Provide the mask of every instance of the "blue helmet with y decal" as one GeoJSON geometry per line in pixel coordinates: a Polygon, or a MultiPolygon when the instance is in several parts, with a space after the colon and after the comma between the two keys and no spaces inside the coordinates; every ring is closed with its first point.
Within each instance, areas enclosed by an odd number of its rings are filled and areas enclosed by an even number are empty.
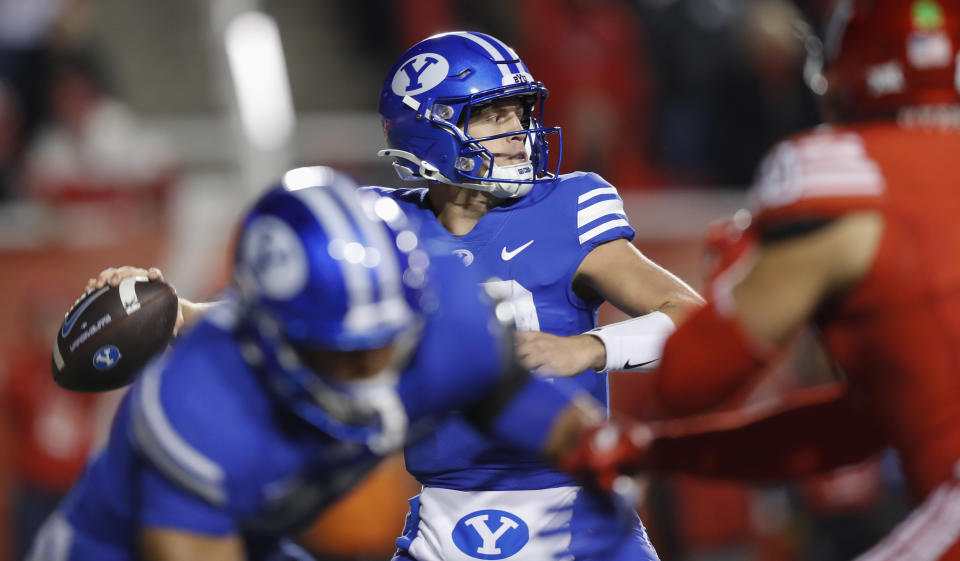
{"type": "Polygon", "coordinates": [[[245,359],[263,375],[269,389],[293,412],[338,439],[359,442],[384,450],[401,445],[406,428],[406,417],[395,390],[397,374],[419,336],[429,292],[429,257],[420,247],[418,234],[395,201],[370,191],[359,191],[355,182],[343,174],[327,167],[309,167],[289,171],[282,182],[263,195],[246,215],[240,228],[233,271],[244,315],[241,332],[245,359]],[[324,374],[322,366],[310,361],[310,353],[365,351],[393,346],[396,357],[385,371],[356,383],[333,380],[324,374]]]}
{"type": "Polygon", "coordinates": [[[543,84],[534,80],[527,68],[512,49],[494,37],[482,33],[461,31],[435,35],[416,44],[403,55],[390,71],[382,90],[379,108],[389,147],[378,154],[394,158],[394,166],[401,178],[411,180],[426,179],[490,192],[499,197],[519,197],[525,195],[535,183],[552,181],[559,172],[562,144],[559,127],[543,127],[542,120],[544,102],[548,93],[543,84]],[[465,126],[475,108],[503,99],[515,97],[523,102],[522,130],[478,138],[471,137],[465,126]],[[520,164],[501,166],[495,164],[493,154],[479,143],[519,133],[524,135],[529,161],[520,164]],[[556,134],[556,166],[550,170],[550,155],[547,135],[556,134]]]}

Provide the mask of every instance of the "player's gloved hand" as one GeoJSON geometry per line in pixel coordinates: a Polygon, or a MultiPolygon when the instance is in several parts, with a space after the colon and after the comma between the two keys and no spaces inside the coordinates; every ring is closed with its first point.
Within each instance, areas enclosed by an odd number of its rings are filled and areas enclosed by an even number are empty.
{"type": "Polygon", "coordinates": [[[590,335],[559,336],[537,331],[520,331],[515,334],[516,353],[523,366],[538,375],[551,376],[572,376],[591,368],[602,369],[605,364],[606,357],[603,343],[597,338],[590,335]]]}
{"type": "MultiPolygon", "coordinates": [[[[107,285],[114,286],[118,286],[123,279],[131,277],[146,277],[151,280],[164,281],[162,272],[157,267],[152,267],[148,269],[132,266],[122,266],[118,267],[111,267],[103,270],[95,277],[88,279],[84,292],[90,292],[102,288],[107,285]]],[[[190,308],[191,303],[183,298],[178,298],[179,304],[177,318],[173,330],[173,337],[177,336],[184,323],[184,307],[190,308]]]]}
{"type": "Polygon", "coordinates": [[[649,448],[655,435],[648,425],[634,421],[613,421],[584,430],[576,444],[561,456],[558,461],[559,468],[575,475],[586,484],[604,491],[616,493],[630,500],[638,500],[637,487],[631,476],[636,474],[646,468],[649,454],[649,448]]]}

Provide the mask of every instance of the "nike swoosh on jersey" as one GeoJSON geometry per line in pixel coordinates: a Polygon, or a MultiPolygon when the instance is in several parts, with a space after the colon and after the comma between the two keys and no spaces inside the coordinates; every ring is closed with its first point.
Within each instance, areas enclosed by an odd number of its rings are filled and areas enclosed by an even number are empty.
{"type": "Polygon", "coordinates": [[[501,257],[503,261],[508,261],[514,258],[518,254],[524,250],[532,244],[536,240],[530,240],[530,241],[515,249],[509,252],[507,248],[508,247],[504,246],[501,253],[501,257]]]}

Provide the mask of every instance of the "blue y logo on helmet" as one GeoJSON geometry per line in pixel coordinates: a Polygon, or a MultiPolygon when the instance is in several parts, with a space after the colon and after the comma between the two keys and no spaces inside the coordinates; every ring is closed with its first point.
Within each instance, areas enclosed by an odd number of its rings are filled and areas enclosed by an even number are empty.
{"type": "Polygon", "coordinates": [[[278,300],[287,300],[299,293],[307,283],[309,272],[306,255],[298,236],[289,225],[282,220],[273,216],[261,216],[250,223],[242,243],[242,250],[245,261],[250,264],[261,293],[267,297],[278,300]]]}
{"type": "Polygon", "coordinates": [[[446,79],[449,69],[449,63],[444,57],[433,53],[422,53],[408,60],[400,66],[393,78],[391,86],[393,93],[399,96],[414,95],[434,88],[446,79]]]}
{"type": "Polygon", "coordinates": [[[519,552],[529,540],[529,530],[527,524],[514,514],[499,510],[482,510],[468,514],[459,520],[451,534],[455,545],[465,554],[476,559],[493,560],[505,559],[519,552]]]}
{"type": "Polygon", "coordinates": [[[108,370],[115,366],[121,357],[121,353],[117,347],[113,345],[106,345],[98,349],[93,358],[93,365],[97,370],[104,371],[108,370]]]}

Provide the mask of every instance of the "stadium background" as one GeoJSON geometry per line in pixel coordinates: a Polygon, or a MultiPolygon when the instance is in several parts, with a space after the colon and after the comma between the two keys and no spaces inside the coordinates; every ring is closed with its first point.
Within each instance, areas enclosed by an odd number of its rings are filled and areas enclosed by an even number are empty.
{"type": "MultiPolygon", "coordinates": [[[[818,29],[828,2],[776,0],[366,0],[202,0],[0,0],[0,561],[16,558],[15,546],[66,489],[105,426],[118,394],[97,397],[68,394],[50,382],[49,355],[56,327],[88,277],[111,264],[159,265],[183,296],[210,299],[225,283],[232,223],[256,192],[289,167],[319,163],[339,166],[367,183],[395,185],[393,169],[374,155],[383,142],[376,107],[383,78],[396,57],[417,40],[438,31],[466,28],[491,33],[515,47],[536,77],[551,89],[546,120],[564,128],[564,171],[595,170],[620,188],[641,250],[697,287],[702,285],[703,236],[709,223],[738,209],[760,156],[778,138],[817,123],[815,101],[803,83],[804,44],[798,21],[818,29]]],[[[676,477],[651,476],[642,513],[663,560],[846,560],[884,533],[904,510],[896,470],[888,458],[816,480],[754,487],[676,477]]],[[[330,559],[388,559],[415,484],[403,473],[400,458],[393,458],[304,538],[313,550],[330,559]]],[[[746,400],[773,396],[792,385],[814,383],[830,372],[807,339],[791,361],[746,400]]],[[[659,414],[640,376],[614,375],[613,404],[640,403],[649,418],[659,414]]],[[[617,314],[605,309],[602,321],[617,320],[617,314]]]]}

